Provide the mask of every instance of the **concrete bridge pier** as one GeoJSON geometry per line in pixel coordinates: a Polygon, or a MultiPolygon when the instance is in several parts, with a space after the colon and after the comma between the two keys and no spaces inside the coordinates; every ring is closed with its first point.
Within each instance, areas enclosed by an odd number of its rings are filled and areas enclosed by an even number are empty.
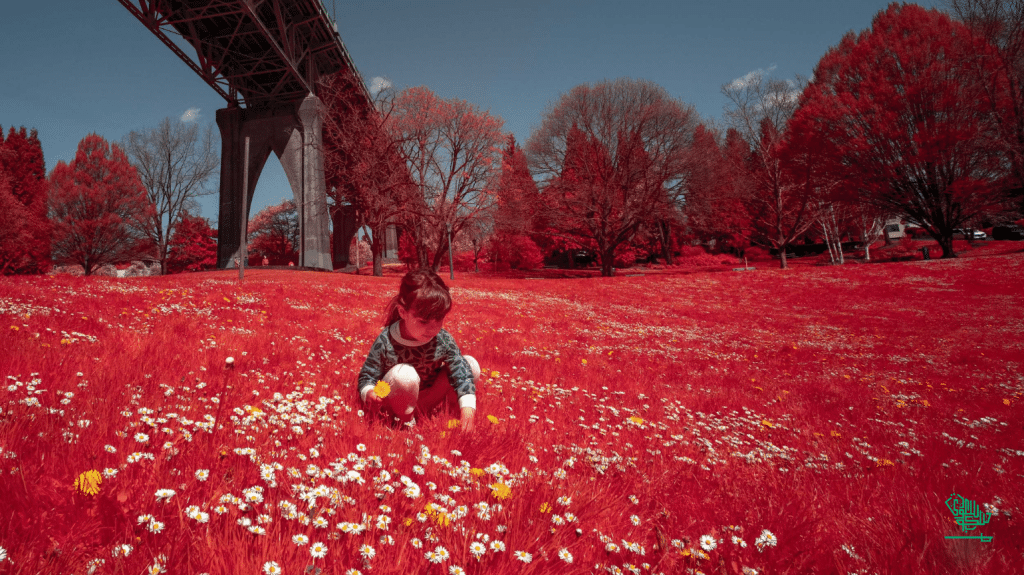
{"type": "Polygon", "coordinates": [[[216,121],[221,134],[222,146],[218,232],[218,269],[234,268],[234,259],[239,256],[241,230],[247,225],[253,194],[260,174],[271,151],[278,155],[288,179],[299,215],[300,232],[298,265],[331,270],[330,239],[322,147],[322,102],[312,94],[300,101],[266,108],[244,108],[232,107],[216,110],[216,121]],[[243,191],[246,137],[249,137],[249,156],[248,189],[243,191]]]}

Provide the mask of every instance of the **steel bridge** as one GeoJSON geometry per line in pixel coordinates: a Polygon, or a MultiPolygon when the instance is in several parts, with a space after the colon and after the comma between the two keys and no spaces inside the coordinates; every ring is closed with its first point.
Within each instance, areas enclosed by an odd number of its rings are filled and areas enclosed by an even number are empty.
{"type": "MultiPolygon", "coordinates": [[[[299,266],[332,269],[322,148],[322,104],[317,96],[318,81],[324,76],[349,70],[356,75],[361,103],[372,107],[371,98],[333,22],[320,0],[117,0],[147,28],[227,101],[227,107],[216,111],[216,118],[222,141],[219,217],[218,222],[218,267],[225,268],[245,258],[242,231],[247,229],[248,214],[258,177],[271,151],[280,158],[294,195],[300,222],[299,266]],[[196,53],[192,58],[186,51],[186,46],[196,53]]],[[[348,238],[334,240],[347,261],[348,238]]],[[[353,227],[337,223],[336,229],[353,227]]]]}

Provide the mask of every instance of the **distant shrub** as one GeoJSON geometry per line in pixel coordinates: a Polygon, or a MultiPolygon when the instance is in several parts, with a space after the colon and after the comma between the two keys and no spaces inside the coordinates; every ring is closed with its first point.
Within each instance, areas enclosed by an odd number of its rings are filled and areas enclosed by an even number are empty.
{"type": "Polygon", "coordinates": [[[768,250],[759,246],[751,246],[744,250],[743,254],[747,259],[749,261],[753,261],[768,260],[772,258],[768,250]]]}
{"type": "Polygon", "coordinates": [[[501,271],[502,265],[507,265],[509,269],[524,270],[537,269],[543,267],[543,254],[538,246],[526,235],[512,235],[493,239],[490,244],[489,260],[498,262],[498,271],[501,271]]]}
{"type": "Polygon", "coordinates": [[[705,255],[709,252],[703,247],[698,245],[686,245],[680,247],[679,252],[679,256],[682,258],[687,258],[705,255]]]}

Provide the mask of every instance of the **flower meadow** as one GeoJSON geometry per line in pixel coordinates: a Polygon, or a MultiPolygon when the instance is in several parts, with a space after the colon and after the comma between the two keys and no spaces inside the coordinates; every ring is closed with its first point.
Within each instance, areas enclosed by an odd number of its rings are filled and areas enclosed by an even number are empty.
{"type": "Polygon", "coordinates": [[[362,413],[355,378],[399,279],[280,270],[227,271],[125,279],[60,275],[0,279],[0,376],[0,573],[210,573],[293,574],[418,573],[705,573],[1009,573],[1024,570],[1021,532],[1024,418],[1021,414],[1024,253],[997,256],[881,264],[563,280],[489,279],[462,274],[450,283],[456,304],[444,325],[482,366],[475,431],[466,435],[444,414],[398,430],[362,413]],[[964,534],[944,502],[954,493],[976,502],[991,520],[970,533],[991,536],[991,541],[946,538],[964,534]]]}

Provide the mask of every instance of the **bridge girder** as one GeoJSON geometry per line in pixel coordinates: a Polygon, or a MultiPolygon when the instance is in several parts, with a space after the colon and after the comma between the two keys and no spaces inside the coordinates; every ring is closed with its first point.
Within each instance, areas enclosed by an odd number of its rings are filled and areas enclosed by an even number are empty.
{"type": "MultiPolygon", "coordinates": [[[[118,0],[121,4],[178,56],[232,106],[263,107],[302,100],[309,94],[317,94],[317,83],[320,77],[348,69],[358,72],[333,23],[320,0],[206,0],[202,2],[183,0],[118,0]],[[174,36],[195,50],[195,58],[188,56],[174,36]]],[[[360,81],[364,105],[371,106],[371,97],[360,81]]]]}

